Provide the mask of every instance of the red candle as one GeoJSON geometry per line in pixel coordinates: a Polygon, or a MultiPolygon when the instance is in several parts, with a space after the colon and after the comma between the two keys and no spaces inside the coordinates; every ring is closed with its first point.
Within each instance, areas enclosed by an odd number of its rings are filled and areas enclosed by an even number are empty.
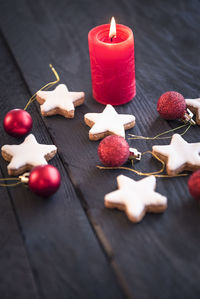
{"type": "Polygon", "coordinates": [[[88,36],[91,70],[93,94],[94,99],[103,104],[120,105],[128,102],[133,99],[136,93],[135,70],[134,47],[134,38],[132,30],[128,27],[120,24],[114,25],[111,21],[111,26],[107,24],[95,27],[89,32],[88,36]]]}

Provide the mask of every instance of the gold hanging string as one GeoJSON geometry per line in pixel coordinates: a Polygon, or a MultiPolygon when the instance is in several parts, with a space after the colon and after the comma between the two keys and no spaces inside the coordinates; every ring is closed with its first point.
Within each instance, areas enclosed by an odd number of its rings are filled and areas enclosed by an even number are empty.
{"type": "MultiPolygon", "coordinates": [[[[169,175],[159,174],[162,173],[164,171],[165,167],[165,162],[162,160],[156,155],[152,152],[151,151],[147,151],[143,153],[140,155],[144,155],[148,153],[149,153],[157,160],[162,164],[162,166],[160,170],[153,172],[149,172],[144,173],[138,170],[131,168],[122,166],[118,167],[109,167],[101,166],[97,165],[96,167],[99,169],[104,170],[106,170],[111,169],[109,170],[117,169],[121,169],[130,171],[135,173],[139,175],[140,176],[147,176],[154,175],[156,177],[170,178],[173,177],[187,176],[189,174],[179,174],[171,176],[169,175]]],[[[134,164],[132,159],[132,167],[134,167],[134,164]]]]}
{"type": "Polygon", "coordinates": [[[130,137],[127,139],[143,140],[153,140],[158,139],[156,140],[161,139],[168,139],[172,137],[172,136],[159,137],[161,136],[169,133],[180,129],[186,127],[186,128],[180,135],[182,136],[189,130],[192,125],[193,124],[184,124],[180,126],[161,133],[153,137],[138,136],[138,135],[129,134],[130,137]]]}
{"type": "Polygon", "coordinates": [[[8,184],[0,183],[0,186],[3,187],[11,187],[16,186],[22,183],[20,178],[0,178],[0,182],[3,181],[17,181],[19,182],[8,184]]]}
{"type": "Polygon", "coordinates": [[[38,91],[47,90],[51,87],[59,82],[60,80],[59,76],[55,69],[52,65],[53,64],[49,64],[49,66],[54,74],[56,78],[56,80],[48,83],[40,89],[30,98],[25,107],[24,110],[26,110],[30,104],[34,101],[35,101],[36,97],[36,95],[38,91]]]}

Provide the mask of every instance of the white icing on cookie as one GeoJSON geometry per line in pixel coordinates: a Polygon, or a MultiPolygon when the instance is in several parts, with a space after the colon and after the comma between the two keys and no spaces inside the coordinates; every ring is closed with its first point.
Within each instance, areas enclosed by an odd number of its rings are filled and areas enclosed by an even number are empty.
{"type": "Polygon", "coordinates": [[[125,114],[118,114],[112,105],[107,105],[103,111],[102,113],[89,113],[85,114],[85,118],[93,122],[94,122],[94,124],[88,133],[93,134],[97,134],[102,133],[108,131],[112,133],[120,136],[125,137],[125,132],[124,125],[125,125],[131,122],[135,122],[135,118],[133,115],[125,114]]]}
{"type": "Polygon", "coordinates": [[[166,210],[167,204],[167,198],[158,193],[154,191],[156,187],[156,179],[153,175],[142,179],[138,181],[133,181],[135,180],[123,175],[117,177],[118,188],[119,189],[108,194],[104,198],[106,206],[112,208],[118,208],[125,211],[128,217],[131,221],[136,222],[140,221],[143,217],[150,206],[149,211],[153,212],[159,205],[159,211],[161,211],[160,207],[164,206],[163,207],[162,211],[166,210]]]}
{"type": "Polygon", "coordinates": [[[8,154],[12,156],[12,158],[9,164],[8,165],[8,169],[17,169],[27,164],[33,166],[44,165],[48,164],[45,158],[46,155],[51,153],[52,151],[56,151],[57,149],[56,145],[51,145],[39,144],[32,133],[25,138],[24,142],[18,145],[6,145],[2,146],[1,150],[8,154]]]}
{"type": "Polygon", "coordinates": [[[171,171],[175,171],[185,164],[187,163],[194,166],[199,166],[200,168],[200,142],[198,143],[189,143],[184,140],[179,134],[175,134],[172,136],[171,143],[168,145],[156,145],[152,147],[153,151],[154,153],[154,151],[168,158],[167,165],[167,166],[171,171]]]}
{"type": "Polygon", "coordinates": [[[60,109],[68,111],[75,110],[74,105],[73,103],[78,100],[84,97],[84,92],[69,92],[67,86],[64,84],[60,84],[52,91],[39,91],[35,94],[46,101],[40,106],[42,112],[48,112],[56,108],[60,108],[60,109]]]}
{"type": "Polygon", "coordinates": [[[199,124],[200,122],[200,98],[197,98],[193,99],[185,99],[187,107],[188,105],[192,111],[192,112],[196,114],[197,123],[199,124]]]}

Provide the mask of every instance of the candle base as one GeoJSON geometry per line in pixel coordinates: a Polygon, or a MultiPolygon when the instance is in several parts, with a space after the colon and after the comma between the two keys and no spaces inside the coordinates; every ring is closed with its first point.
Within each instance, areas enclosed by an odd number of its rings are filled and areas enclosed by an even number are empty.
{"type": "Polygon", "coordinates": [[[94,92],[93,95],[93,99],[99,103],[105,105],[109,104],[113,106],[116,106],[123,105],[130,102],[131,101],[135,98],[136,94],[136,89],[134,93],[131,97],[124,100],[117,101],[109,100],[103,100],[94,95],[94,92]]]}

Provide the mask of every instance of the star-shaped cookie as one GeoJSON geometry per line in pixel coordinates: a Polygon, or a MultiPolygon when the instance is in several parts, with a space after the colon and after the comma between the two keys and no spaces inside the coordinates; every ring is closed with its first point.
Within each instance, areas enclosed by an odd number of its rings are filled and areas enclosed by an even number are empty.
{"type": "Polygon", "coordinates": [[[167,207],[167,198],[156,192],[155,193],[156,183],[156,179],[153,175],[142,179],[138,181],[133,181],[135,180],[123,175],[117,177],[118,190],[112,192],[106,195],[104,199],[105,205],[108,208],[117,208],[124,211],[127,215],[130,221],[137,222],[141,221],[144,216],[147,212],[152,212],[156,213],[163,212],[167,207]]]}
{"type": "Polygon", "coordinates": [[[98,140],[103,138],[109,135],[118,135],[124,137],[125,137],[125,130],[132,128],[135,124],[135,118],[133,115],[127,114],[118,114],[112,105],[107,105],[103,111],[102,113],[89,113],[85,114],[84,119],[85,123],[91,128],[89,132],[89,139],[92,140],[98,140]]]}
{"type": "Polygon", "coordinates": [[[40,105],[41,113],[44,116],[46,116],[58,114],[62,115],[67,118],[73,118],[74,116],[75,107],[81,105],[84,101],[85,96],[84,92],[69,92],[67,86],[64,84],[60,84],[52,91],[38,91],[36,94],[36,98],[40,105]]]}
{"type": "Polygon", "coordinates": [[[196,122],[199,126],[200,124],[200,98],[196,98],[194,99],[185,99],[187,107],[188,108],[196,115],[196,122]]]}
{"type": "Polygon", "coordinates": [[[39,144],[32,133],[25,138],[24,142],[18,145],[6,145],[2,146],[1,151],[2,155],[5,160],[10,162],[7,167],[9,175],[18,175],[23,173],[28,170],[31,170],[33,167],[41,165],[46,165],[48,160],[52,159],[55,155],[57,151],[57,147],[55,145],[51,145],[39,144]]]}
{"type": "Polygon", "coordinates": [[[184,140],[179,134],[175,134],[172,136],[171,143],[168,145],[156,145],[152,147],[152,149],[153,153],[166,163],[166,170],[169,176],[170,175],[175,175],[185,170],[194,171],[200,168],[200,142],[196,143],[189,143],[184,140]]]}

